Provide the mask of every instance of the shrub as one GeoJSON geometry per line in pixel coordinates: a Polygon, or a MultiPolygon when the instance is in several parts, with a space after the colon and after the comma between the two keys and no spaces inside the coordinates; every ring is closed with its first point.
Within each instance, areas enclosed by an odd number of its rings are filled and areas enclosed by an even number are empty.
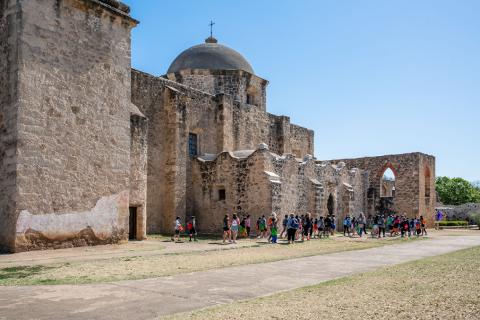
{"type": "Polygon", "coordinates": [[[480,213],[473,213],[469,215],[469,219],[475,223],[479,228],[480,230],[480,213]]]}
{"type": "Polygon", "coordinates": [[[468,222],[466,221],[440,221],[439,224],[439,226],[468,226],[468,222]]]}

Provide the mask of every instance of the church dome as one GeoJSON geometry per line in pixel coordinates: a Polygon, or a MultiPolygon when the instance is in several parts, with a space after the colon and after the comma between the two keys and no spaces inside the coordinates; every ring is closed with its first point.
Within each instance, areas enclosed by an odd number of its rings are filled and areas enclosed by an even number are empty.
{"type": "Polygon", "coordinates": [[[217,39],[210,37],[206,39],[205,43],[194,46],[182,52],[172,63],[169,68],[167,73],[173,73],[187,69],[199,69],[222,70],[242,70],[254,74],[253,69],[247,60],[238,52],[226,46],[217,43],[217,39]]]}

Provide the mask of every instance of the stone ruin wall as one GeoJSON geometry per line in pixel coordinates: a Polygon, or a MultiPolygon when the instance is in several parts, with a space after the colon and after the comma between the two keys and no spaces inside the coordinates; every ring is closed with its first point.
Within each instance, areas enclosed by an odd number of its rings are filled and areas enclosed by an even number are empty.
{"type": "Polygon", "coordinates": [[[302,158],[306,155],[314,155],[314,131],[294,124],[290,124],[290,147],[291,153],[295,155],[300,158],[302,158]]]}
{"type": "Polygon", "coordinates": [[[424,215],[430,225],[433,224],[435,203],[435,157],[420,153],[411,153],[407,154],[391,155],[353,159],[332,160],[332,163],[344,162],[348,168],[360,168],[369,172],[369,191],[367,197],[367,213],[373,216],[376,212],[376,208],[380,202],[380,197],[381,179],[386,169],[391,168],[395,175],[395,185],[396,189],[394,201],[394,210],[400,213],[407,213],[407,216],[412,217],[420,215],[424,215]],[[427,166],[431,173],[427,183],[429,183],[431,192],[428,198],[425,197],[425,172],[427,166]]]}
{"type": "Polygon", "coordinates": [[[85,0],[29,0],[15,3],[16,24],[19,38],[15,45],[20,53],[18,61],[18,125],[17,174],[16,215],[16,242],[13,248],[10,242],[9,250],[14,251],[110,243],[126,239],[128,230],[128,198],[130,159],[130,30],[136,23],[124,13],[95,1],[85,0]]]}
{"type": "Polygon", "coordinates": [[[19,40],[18,36],[21,25],[21,17],[17,13],[16,2],[3,0],[0,3],[0,232],[0,252],[8,251],[12,251],[14,247],[14,241],[16,218],[15,194],[16,190],[17,136],[16,137],[17,125],[16,120],[17,116],[18,100],[18,81],[19,53],[17,44],[19,40]]]}
{"type": "MultiPolygon", "coordinates": [[[[171,232],[171,225],[177,215],[183,217],[185,213],[194,211],[193,204],[193,193],[191,179],[192,159],[188,154],[188,133],[197,133],[199,154],[216,155],[224,151],[245,150],[253,150],[260,143],[284,139],[289,141],[291,124],[288,117],[278,117],[267,113],[254,106],[235,102],[230,95],[219,94],[215,96],[160,77],[155,77],[139,71],[132,70],[132,101],[149,120],[148,141],[148,211],[147,218],[148,232],[171,232]],[[281,131],[278,119],[280,119],[281,131]]],[[[308,143],[309,139],[313,140],[313,131],[305,129],[305,143],[301,147],[302,153],[313,153],[313,145],[308,143]]],[[[274,151],[291,152],[283,143],[276,147],[274,151]]],[[[302,131],[296,128],[296,136],[300,138],[302,131]]]]}
{"type": "Polygon", "coordinates": [[[367,181],[368,177],[368,173],[358,168],[349,168],[343,164],[339,163],[333,165],[329,162],[322,162],[316,161],[316,175],[322,184],[321,209],[322,215],[326,216],[330,213],[328,206],[328,201],[331,195],[333,202],[333,212],[335,219],[337,229],[341,230],[343,219],[348,215],[353,216],[357,216],[362,212],[366,213],[366,205],[365,198],[368,185],[367,181]]]}
{"type": "Polygon", "coordinates": [[[199,231],[206,233],[221,233],[223,217],[227,214],[239,213],[240,217],[250,213],[253,228],[257,218],[263,214],[267,215],[272,212],[271,189],[271,182],[265,172],[265,155],[261,152],[255,152],[247,157],[237,157],[228,152],[224,152],[211,161],[196,160],[193,165],[193,201],[192,210],[187,215],[196,215],[199,231]],[[225,200],[219,199],[219,190],[225,190],[226,196],[225,200]]]}
{"type": "Polygon", "coordinates": [[[276,212],[280,221],[286,213],[305,214],[309,212],[314,216],[328,216],[327,201],[331,193],[335,199],[334,216],[340,221],[346,213],[357,214],[364,210],[363,196],[365,192],[364,185],[365,173],[357,169],[349,170],[345,167],[336,167],[329,164],[318,164],[311,158],[300,161],[291,155],[279,156],[265,149],[258,149],[245,154],[224,152],[214,159],[196,161],[193,166],[194,204],[192,213],[198,218],[199,230],[210,233],[220,233],[223,216],[235,212],[241,215],[250,214],[252,221],[252,227],[259,216],[264,215],[268,216],[272,212],[276,212]],[[219,200],[218,189],[224,189],[226,193],[226,200],[219,200]],[[345,184],[349,185],[348,189],[345,184]]]}

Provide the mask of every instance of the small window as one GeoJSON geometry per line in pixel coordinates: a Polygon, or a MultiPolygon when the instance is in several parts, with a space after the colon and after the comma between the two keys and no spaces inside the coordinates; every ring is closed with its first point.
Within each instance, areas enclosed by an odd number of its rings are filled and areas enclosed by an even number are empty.
{"type": "Polygon", "coordinates": [[[197,156],[198,154],[198,138],[196,134],[190,133],[189,134],[189,155],[192,156],[197,156]]]}
{"type": "Polygon", "coordinates": [[[224,201],[226,198],[226,190],[224,189],[219,189],[218,192],[218,200],[220,201],[224,201]]]}
{"type": "Polygon", "coordinates": [[[254,105],[256,105],[256,100],[254,95],[252,94],[247,94],[247,104],[254,105]]]}

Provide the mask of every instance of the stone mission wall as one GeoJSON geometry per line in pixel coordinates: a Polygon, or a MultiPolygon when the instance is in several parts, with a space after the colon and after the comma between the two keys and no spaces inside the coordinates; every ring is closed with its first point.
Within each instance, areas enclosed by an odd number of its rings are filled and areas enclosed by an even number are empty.
{"type": "Polygon", "coordinates": [[[369,157],[354,159],[333,160],[332,163],[344,162],[348,168],[360,168],[369,172],[369,188],[367,196],[367,212],[373,215],[380,203],[381,180],[385,171],[389,168],[395,173],[395,185],[394,210],[400,213],[406,213],[410,217],[422,215],[428,220],[429,224],[433,224],[435,204],[436,203],[435,186],[435,157],[421,153],[407,153],[409,154],[388,155],[376,157],[369,157]]]}
{"type": "Polygon", "coordinates": [[[147,228],[149,232],[171,232],[175,216],[183,216],[193,210],[192,169],[192,161],[196,158],[189,155],[189,134],[195,134],[197,138],[197,155],[216,155],[224,151],[252,150],[265,141],[272,142],[272,150],[281,154],[291,152],[291,127],[297,140],[303,140],[296,143],[299,153],[313,153],[313,131],[292,125],[289,118],[269,114],[255,106],[234,101],[232,96],[225,94],[213,95],[161,77],[155,77],[139,71],[132,70],[132,101],[149,120],[148,141],[148,165],[147,228]]]}
{"type": "Polygon", "coordinates": [[[357,215],[364,210],[364,172],[357,169],[347,169],[346,165],[317,164],[311,156],[300,160],[291,155],[280,156],[269,151],[265,145],[260,145],[258,149],[254,150],[230,152],[224,152],[215,157],[200,157],[193,163],[193,205],[190,213],[196,215],[199,231],[209,233],[221,233],[223,215],[236,213],[242,216],[250,214],[253,227],[257,218],[263,215],[268,217],[273,211],[282,219],[284,215],[292,213],[300,215],[310,213],[314,217],[321,216],[334,215],[337,221],[337,227],[346,214],[353,214],[357,215]],[[333,197],[333,205],[330,212],[328,201],[329,197],[333,197]]]}
{"type": "Polygon", "coordinates": [[[130,30],[137,23],[123,11],[95,0],[24,0],[17,1],[9,0],[0,2],[9,9],[18,40],[11,51],[12,69],[18,68],[18,78],[9,78],[12,88],[18,85],[17,123],[16,180],[15,211],[7,213],[15,224],[15,243],[9,242],[8,251],[18,251],[45,248],[54,248],[116,242],[127,238],[130,156],[130,30]],[[14,51],[18,51],[18,59],[14,59],[14,51]]]}

